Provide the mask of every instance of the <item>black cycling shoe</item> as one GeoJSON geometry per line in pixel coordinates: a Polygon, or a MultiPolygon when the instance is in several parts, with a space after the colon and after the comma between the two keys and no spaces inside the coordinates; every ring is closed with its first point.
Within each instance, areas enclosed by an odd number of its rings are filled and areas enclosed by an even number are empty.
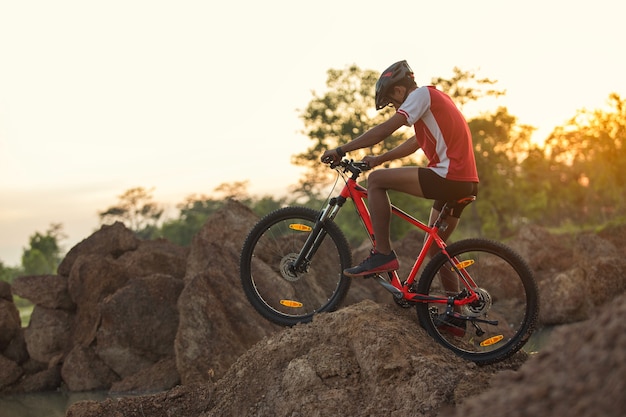
{"type": "Polygon", "coordinates": [[[395,271],[399,268],[399,263],[396,255],[394,251],[386,255],[376,251],[375,249],[371,249],[370,256],[357,266],[343,270],[343,274],[349,277],[357,277],[373,275],[380,273],[395,271]]]}

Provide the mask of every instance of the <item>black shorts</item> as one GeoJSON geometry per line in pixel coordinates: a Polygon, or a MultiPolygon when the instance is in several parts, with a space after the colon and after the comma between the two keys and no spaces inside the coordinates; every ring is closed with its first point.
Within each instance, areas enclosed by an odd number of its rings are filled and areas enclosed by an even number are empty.
{"type": "MultiPolygon", "coordinates": [[[[422,191],[425,198],[435,200],[433,207],[440,212],[446,202],[453,202],[468,196],[477,196],[478,186],[478,182],[472,182],[449,180],[438,175],[430,169],[426,168],[419,168],[419,180],[422,191]]],[[[455,207],[451,216],[459,218],[465,205],[455,207]]]]}

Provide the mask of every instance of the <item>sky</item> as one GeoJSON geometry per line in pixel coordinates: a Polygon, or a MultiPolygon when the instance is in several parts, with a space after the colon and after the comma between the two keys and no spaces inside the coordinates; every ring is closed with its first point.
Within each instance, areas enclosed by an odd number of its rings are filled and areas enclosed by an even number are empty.
{"type": "Polygon", "coordinates": [[[219,184],[248,180],[251,195],[282,195],[298,182],[302,169],[291,164],[291,156],[307,149],[311,142],[302,132],[301,112],[316,93],[324,94],[327,69],[342,69],[354,64],[363,69],[381,71],[392,63],[405,58],[415,71],[418,85],[428,84],[433,77],[450,77],[454,67],[475,71],[478,76],[493,79],[507,94],[485,112],[504,105],[522,123],[536,127],[535,139],[541,140],[583,108],[604,108],[611,91],[626,96],[623,18],[626,14],[626,3],[618,0],[575,1],[399,0],[388,2],[365,0],[317,0],[311,3],[291,0],[247,0],[222,2],[181,0],[86,0],[24,1],[0,0],[0,260],[7,266],[20,265],[22,252],[35,232],[45,233],[52,223],[61,223],[67,238],[60,243],[68,250],[100,227],[98,213],[115,204],[122,193],[135,186],[153,190],[154,200],[172,210],[189,195],[212,195],[219,184]]]}

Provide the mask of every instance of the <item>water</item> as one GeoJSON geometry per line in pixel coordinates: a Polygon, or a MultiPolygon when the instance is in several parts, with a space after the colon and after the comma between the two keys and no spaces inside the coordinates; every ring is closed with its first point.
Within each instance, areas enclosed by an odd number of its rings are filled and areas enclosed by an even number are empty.
{"type": "Polygon", "coordinates": [[[543,326],[538,328],[537,328],[531,336],[526,344],[523,348],[524,351],[530,354],[538,353],[549,341],[552,333],[554,329],[554,326],[543,326]]]}
{"type": "Polygon", "coordinates": [[[0,417],[64,417],[67,410],[73,403],[85,400],[94,400],[101,401],[111,396],[105,392],[91,392],[77,393],[55,392],[42,392],[40,393],[34,393],[6,396],[0,396],[0,417]]]}

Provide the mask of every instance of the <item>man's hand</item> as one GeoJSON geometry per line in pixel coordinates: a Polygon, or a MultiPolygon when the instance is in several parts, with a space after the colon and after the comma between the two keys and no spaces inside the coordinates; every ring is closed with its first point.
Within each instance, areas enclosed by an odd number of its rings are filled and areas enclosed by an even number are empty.
{"type": "Polygon", "coordinates": [[[340,161],[343,156],[345,156],[345,152],[342,151],[340,147],[336,148],[325,151],[323,155],[321,157],[321,161],[324,163],[336,163],[340,161]]]}
{"type": "Polygon", "coordinates": [[[362,160],[363,162],[367,163],[371,170],[372,169],[381,164],[379,156],[373,156],[367,155],[369,156],[365,156],[362,160]]]}

